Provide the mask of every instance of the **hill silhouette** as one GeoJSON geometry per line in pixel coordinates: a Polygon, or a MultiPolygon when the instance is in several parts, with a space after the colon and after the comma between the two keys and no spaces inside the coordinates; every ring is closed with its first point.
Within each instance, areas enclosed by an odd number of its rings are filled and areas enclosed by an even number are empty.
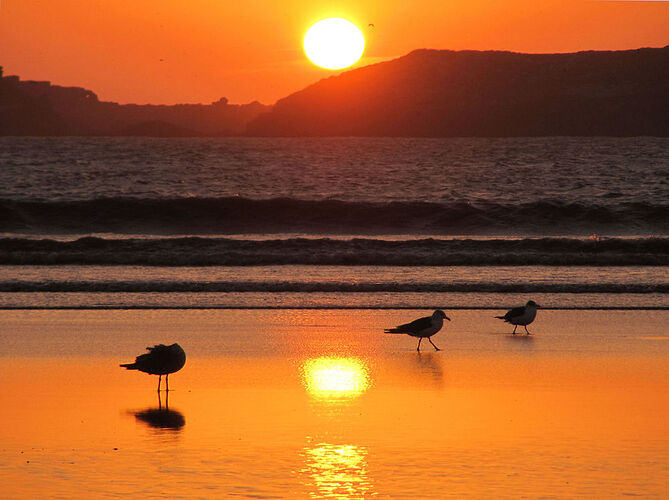
{"type": "Polygon", "coordinates": [[[94,92],[78,87],[62,87],[39,81],[22,81],[16,76],[3,76],[0,66],[0,135],[79,135],[156,136],[171,137],[245,135],[256,136],[404,136],[427,137],[462,136],[537,136],[563,135],[584,136],[669,136],[669,51],[668,47],[621,51],[591,51],[563,54],[529,54],[494,51],[458,51],[419,49],[397,59],[352,70],[320,81],[269,106],[255,102],[244,105],[230,105],[225,98],[210,104],[140,105],[99,101],[94,92]]]}
{"type": "Polygon", "coordinates": [[[562,54],[529,54],[493,51],[416,50],[398,59],[364,67],[322,80],[277,102],[269,113],[260,115],[249,124],[246,134],[260,136],[494,136],[606,135],[610,136],[669,135],[669,47],[621,51],[592,51],[562,54]]]}

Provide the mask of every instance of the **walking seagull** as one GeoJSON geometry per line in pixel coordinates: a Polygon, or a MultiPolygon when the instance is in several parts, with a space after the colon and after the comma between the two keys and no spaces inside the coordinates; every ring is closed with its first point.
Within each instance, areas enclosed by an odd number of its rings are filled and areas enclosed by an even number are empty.
{"type": "Polygon", "coordinates": [[[168,375],[178,371],[185,365],[186,359],[186,354],[179,344],[175,343],[168,346],[161,344],[156,345],[153,347],[147,347],[148,353],[137,356],[134,363],[120,364],[120,366],[130,370],[138,370],[149,374],[159,374],[158,392],[160,390],[162,375],[166,376],[166,391],[169,391],[168,379],[168,375]]]}
{"type": "Polygon", "coordinates": [[[515,335],[517,326],[522,325],[525,329],[527,334],[530,335],[530,333],[527,329],[527,325],[533,322],[536,316],[537,310],[540,306],[530,299],[526,305],[509,310],[504,316],[496,316],[496,318],[504,320],[504,321],[514,325],[513,335],[515,335]]]}
{"type": "Polygon", "coordinates": [[[441,350],[431,341],[430,337],[437,333],[442,328],[444,319],[451,321],[442,310],[435,310],[431,316],[420,318],[409,323],[397,326],[397,327],[389,329],[385,329],[385,333],[400,334],[407,334],[411,336],[419,338],[417,349],[419,352],[421,342],[423,338],[427,338],[436,350],[441,350]]]}

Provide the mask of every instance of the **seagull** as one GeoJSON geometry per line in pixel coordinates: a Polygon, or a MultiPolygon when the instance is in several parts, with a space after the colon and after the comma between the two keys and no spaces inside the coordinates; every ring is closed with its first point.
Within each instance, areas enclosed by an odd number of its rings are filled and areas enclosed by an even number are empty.
{"type": "Polygon", "coordinates": [[[431,341],[430,337],[438,332],[442,328],[444,319],[451,321],[442,310],[435,310],[431,316],[420,318],[406,324],[400,325],[394,328],[389,329],[385,329],[385,333],[402,334],[407,334],[414,337],[418,337],[419,339],[417,350],[420,351],[420,345],[423,338],[428,338],[429,341],[437,351],[441,350],[431,341]]]}
{"type": "Polygon", "coordinates": [[[149,374],[159,374],[158,392],[160,390],[162,375],[166,375],[166,391],[169,391],[168,380],[168,375],[178,371],[185,365],[186,359],[186,354],[179,344],[175,343],[168,346],[163,344],[159,344],[152,347],[147,347],[148,353],[137,356],[134,363],[120,364],[120,366],[130,370],[138,370],[149,374]]]}
{"type": "Polygon", "coordinates": [[[530,300],[523,306],[511,309],[503,316],[496,316],[496,318],[501,319],[509,323],[514,325],[513,335],[515,335],[517,326],[520,325],[524,326],[527,334],[530,335],[530,333],[527,329],[527,325],[533,322],[536,316],[537,309],[539,307],[534,301],[530,300]]]}

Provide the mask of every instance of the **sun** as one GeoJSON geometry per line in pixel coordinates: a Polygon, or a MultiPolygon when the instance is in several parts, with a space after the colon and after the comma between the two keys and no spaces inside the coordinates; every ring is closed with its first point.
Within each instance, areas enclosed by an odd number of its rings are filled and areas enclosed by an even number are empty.
{"type": "Polygon", "coordinates": [[[308,30],[304,38],[304,49],[307,56],[313,63],[323,68],[336,70],[350,66],[360,59],[364,50],[365,42],[363,34],[357,26],[349,21],[341,18],[327,18],[312,25],[308,30]]]}

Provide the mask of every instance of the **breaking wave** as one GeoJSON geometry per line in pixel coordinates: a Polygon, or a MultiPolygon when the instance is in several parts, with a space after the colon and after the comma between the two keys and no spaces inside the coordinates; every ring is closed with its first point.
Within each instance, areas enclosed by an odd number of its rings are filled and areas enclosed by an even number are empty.
{"type": "Polygon", "coordinates": [[[52,282],[0,282],[0,293],[35,292],[140,293],[148,292],[163,293],[257,293],[261,292],[274,293],[377,293],[381,292],[396,293],[514,293],[531,294],[542,293],[561,294],[669,294],[669,283],[644,284],[620,283],[561,283],[557,284],[541,283],[516,283],[512,284],[489,282],[451,284],[447,283],[391,283],[295,282],[258,281],[246,282],[203,282],[181,281],[166,282],[148,281],[121,281],[99,282],[76,281],[52,282]]]}
{"type": "Polygon", "coordinates": [[[245,239],[215,237],[151,238],[112,238],[84,237],[70,241],[58,241],[54,239],[7,238],[0,239],[0,263],[7,265],[138,265],[161,266],[242,266],[303,264],[308,265],[423,266],[478,266],[541,265],[568,266],[669,266],[669,238],[550,238],[498,239],[442,239],[436,238],[393,240],[374,238],[335,239],[331,238],[245,239]]]}
{"type": "Polygon", "coordinates": [[[466,202],[434,203],[418,201],[402,202],[372,202],[328,200],[302,200],[290,198],[256,199],[230,197],[226,198],[189,198],[167,199],[113,198],[73,201],[28,201],[0,200],[0,231],[7,233],[68,234],[108,233],[129,234],[266,234],[289,233],[320,234],[430,234],[434,235],[503,234],[535,235],[568,234],[572,235],[605,234],[669,234],[669,203],[631,202],[614,203],[610,200],[598,200],[591,203],[569,203],[553,200],[545,200],[522,203],[466,202]]]}

